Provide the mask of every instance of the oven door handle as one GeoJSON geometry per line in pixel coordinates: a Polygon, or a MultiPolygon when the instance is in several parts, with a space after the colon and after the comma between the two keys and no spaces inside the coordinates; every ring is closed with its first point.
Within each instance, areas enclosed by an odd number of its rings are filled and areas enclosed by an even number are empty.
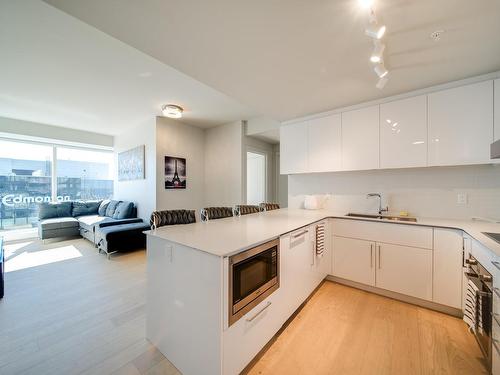
{"type": "Polygon", "coordinates": [[[271,306],[272,302],[270,301],[268,301],[266,305],[258,312],[252,317],[245,320],[248,322],[252,322],[254,320],[261,314],[269,307],[271,306]]]}

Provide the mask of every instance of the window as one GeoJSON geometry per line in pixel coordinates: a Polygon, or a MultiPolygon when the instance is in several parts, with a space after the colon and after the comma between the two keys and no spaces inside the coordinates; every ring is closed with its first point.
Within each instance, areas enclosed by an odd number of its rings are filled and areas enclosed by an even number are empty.
{"type": "Polygon", "coordinates": [[[108,152],[70,148],[57,147],[57,161],[56,165],[57,175],[57,191],[58,199],[71,200],[93,200],[110,198],[113,193],[113,171],[114,157],[112,153],[108,152]]]}
{"type": "Polygon", "coordinates": [[[113,153],[109,151],[82,149],[32,143],[0,139],[0,230],[6,230],[36,227],[38,219],[38,203],[45,202],[50,202],[54,200],[99,199],[110,198],[113,193],[113,153]],[[57,184],[52,189],[52,178],[53,172],[57,178],[57,184]],[[52,161],[53,155],[57,155],[56,162],[52,161]]]}
{"type": "Polygon", "coordinates": [[[254,204],[256,205],[266,201],[266,155],[254,152],[247,152],[247,204],[254,204]]]}

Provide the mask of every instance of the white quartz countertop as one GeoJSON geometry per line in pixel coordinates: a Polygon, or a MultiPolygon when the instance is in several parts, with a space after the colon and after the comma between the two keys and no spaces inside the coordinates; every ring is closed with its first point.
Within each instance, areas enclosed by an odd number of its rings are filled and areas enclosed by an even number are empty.
{"type": "Polygon", "coordinates": [[[221,257],[229,256],[282,235],[326,218],[338,218],[352,220],[363,220],[387,223],[387,225],[416,225],[459,229],[465,232],[495,253],[500,257],[500,244],[486,236],[482,232],[500,233],[500,224],[490,223],[482,221],[428,218],[417,218],[417,222],[395,222],[377,219],[347,217],[343,214],[329,210],[282,209],[260,213],[183,225],[166,226],[146,232],[148,235],[158,237],[172,242],[177,243],[221,257]]]}

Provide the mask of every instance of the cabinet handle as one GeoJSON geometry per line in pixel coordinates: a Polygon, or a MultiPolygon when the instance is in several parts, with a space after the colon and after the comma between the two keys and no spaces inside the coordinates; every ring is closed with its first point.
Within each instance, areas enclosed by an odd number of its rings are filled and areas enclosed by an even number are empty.
{"type": "Polygon", "coordinates": [[[499,354],[500,356],[500,349],[498,345],[498,340],[496,339],[492,339],[492,343],[498,355],[499,354]]]}
{"type": "Polygon", "coordinates": [[[268,301],[266,305],[258,312],[252,317],[245,320],[248,322],[252,322],[255,319],[261,314],[272,304],[271,301],[268,301]]]}
{"type": "Polygon", "coordinates": [[[297,238],[309,232],[307,231],[309,230],[304,230],[299,233],[292,235],[293,238],[297,238]]]}
{"type": "Polygon", "coordinates": [[[497,296],[498,297],[500,298],[500,289],[495,287],[494,286],[493,291],[497,296]]]}
{"type": "Polygon", "coordinates": [[[370,244],[370,267],[373,268],[373,244],[370,244]]]}
{"type": "Polygon", "coordinates": [[[381,245],[378,245],[378,269],[381,269],[381,245]]]}
{"type": "Polygon", "coordinates": [[[500,262],[496,261],[491,261],[492,264],[499,270],[500,270],[500,262]]]}

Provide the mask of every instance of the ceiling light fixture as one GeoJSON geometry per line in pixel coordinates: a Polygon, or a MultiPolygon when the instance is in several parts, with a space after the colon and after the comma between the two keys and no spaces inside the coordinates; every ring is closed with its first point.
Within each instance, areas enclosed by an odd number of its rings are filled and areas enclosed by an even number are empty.
{"type": "Polygon", "coordinates": [[[162,111],[163,116],[171,118],[181,118],[183,113],[183,108],[177,105],[171,104],[166,104],[168,105],[163,105],[161,109],[162,111]]]}
{"type": "Polygon", "coordinates": [[[374,69],[375,73],[377,74],[379,78],[383,78],[387,76],[389,72],[385,67],[382,61],[381,63],[377,64],[374,69]]]}
{"type": "Polygon", "coordinates": [[[384,77],[379,79],[376,85],[376,88],[380,90],[384,88],[388,81],[388,78],[386,77],[384,77]]]}
{"type": "Polygon", "coordinates": [[[385,44],[382,43],[378,41],[376,41],[375,44],[374,49],[370,58],[370,61],[374,63],[379,63],[382,61],[383,53],[385,49],[385,44]]]}
{"type": "Polygon", "coordinates": [[[359,3],[361,7],[365,9],[369,9],[373,6],[374,0],[358,0],[359,3]]]}

